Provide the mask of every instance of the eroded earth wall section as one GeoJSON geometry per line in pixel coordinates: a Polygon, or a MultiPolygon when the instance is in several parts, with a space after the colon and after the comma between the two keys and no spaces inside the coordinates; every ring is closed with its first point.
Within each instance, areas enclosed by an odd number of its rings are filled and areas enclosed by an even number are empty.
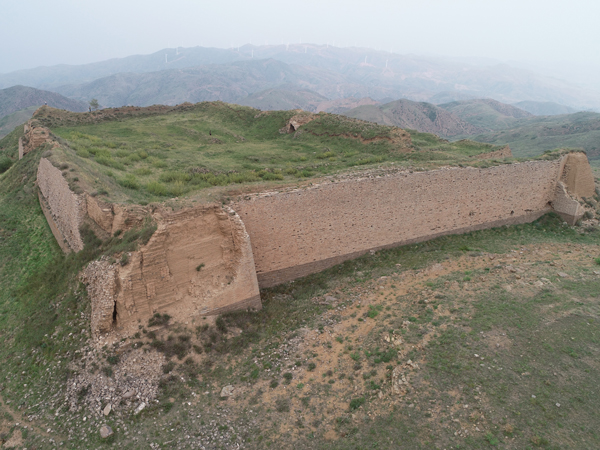
{"type": "Polygon", "coordinates": [[[228,210],[216,205],[208,205],[175,212],[159,211],[154,216],[158,227],[148,243],[138,251],[129,254],[128,261],[124,266],[114,264],[108,267],[106,262],[91,263],[84,272],[92,304],[92,330],[96,334],[105,332],[108,325],[123,333],[135,332],[140,322],[145,324],[155,313],[166,314],[181,322],[186,322],[196,316],[216,314],[247,308],[261,309],[259,289],[249,237],[238,215],[232,210],[228,210]]]}
{"type": "Polygon", "coordinates": [[[69,249],[76,252],[83,249],[83,244],[79,230],[86,213],[85,198],[72,192],[61,171],[57,168],[46,158],[41,158],[38,168],[37,181],[40,192],[40,202],[45,215],[58,242],[63,250],[69,249]]]}
{"type": "Polygon", "coordinates": [[[427,172],[399,173],[374,178],[352,179],[325,183],[305,189],[286,192],[257,195],[234,205],[250,235],[260,287],[269,287],[318,271],[373,250],[427,240],[442,235],[460,233],[503,225],[530,222],[550,210],[563,162],[558,160],[528,162],[485,168],[451,168],[427,172]]]}

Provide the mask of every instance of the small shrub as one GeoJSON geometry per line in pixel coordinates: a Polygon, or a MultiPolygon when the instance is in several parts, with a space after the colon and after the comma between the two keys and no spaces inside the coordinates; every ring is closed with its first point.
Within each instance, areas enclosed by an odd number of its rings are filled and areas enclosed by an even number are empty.
{"type": "Polygon", "coordinates": [[[284,412],[289,412],[290,410],[290,404],[289,399],[279,399],[277,400],[276,401],[276,410],[281,413],[284,412]]]}
{"type": "Polygon", "coordinates": [[[139,176],[144,176],[149,175],[153,172],[152,171],[150,168],[144,167],[143,168],[139,168],[135,170],[134,171],[135,174],[139,176]]]}
{"type": "Polygon", "coordinates": [[[218,330],[223,334],[227,333],[227,326],[224,319],[220,316],[216,319],[216,323],[215,323],[218,330]]]}
{"type": "Polygon", "coordinates": [[[123,266],[127,265],[127,264],[129,261],[129,257],[128,253],[123,253],[121,258],[120,261],[120,265],[123,266]]]}
{"type": "Polygon", "coordinates": [[[499,441],[491,432],[488,432],[485,436],[485,438],[488,442],[490,445],[494,446],[498,445],[499,441]]]}
{"type": "Polygon", "coordinates": [[[148,324],[149,327],[161,325],[166,325],[169,321],[171,317],[167,314],[165,314],[155,313],[154,316],[149,319],[148,324]]]}
{"type": "Polygon", "coordinates": [[[171,361],[170,361],[163,366],[163,373],[166,374],[170,373],[175,367],[175,363],[171,361]]]}
{"type": "Polygon", "coordinates": [[[359,397],[361,398],[356,398],[351,400],[349,405],[350,409],[351,410],[355,410],[357,409],[365,403],[365,398],[363,397],[359,397]]]}
{"type": "Polygon", "coordinates": [[[13,163],[11,159],[5,156],[1,156],[3,157],[0,157],[0,173],[4,173],[5,172],[11,167],[13,163]]]}
{"type": "Polygon", "coordinates": [[[369,310],[367,314],[368,317],[371,318],[375,318],[379,313],[378,309],[376,307],[370,306],[369,305],[369,310]]]}
{"type": "Polygon", "coordinates": [[[293,378],[293,375],[291,373],[287,372],[283,374],[283,376],[285,380],[286,384],[290,384],[293,378]]]}
{"type": "Polygon", "coordinates": [[[598,265],[600,265],[600,257],[598,257],[594,259],[594,262],[598,265]]]}
{"type": "Polygon", "coordinates": [[[131,174],[127,174],[123,179],[118,180],[118,184],[126,188],[132,189],[135,190],[139,189],[139,184],[135,176],[131,174]]]}
{"type": "Polygon", "coordinates": [[[146,184],[145,189],[149,192],[154,195],[161,196],[167,196],[168,194],[167,186],[162,183],[154,181],[153,181],[146,184]]]}
{"type": "Polygon", "coordinates": [[[118,364],[119,360],[119,356],[117,355],[111,355],[107,357],[107,362],[112,365],[114,365],[118,364]]]}
{"type": "Polygon", "coordinates": [[[279,385],[278,381],[274,380],[272,382],[271,380],[270,386],[273,390],[274,389],[279,385]]]}
{"type": "Polygon", "coordinates": [[[308,371],[312,371],[316,368],[316,364],[312,362],[308,364],[308,371]]]}
{"type": "Polygon", "coordinates": [[[200,264],[196,267],[196,271],[198,271],[198,272],[204,267],[206,266],[204,265],[206,264],[202,263],[200,264]]]}

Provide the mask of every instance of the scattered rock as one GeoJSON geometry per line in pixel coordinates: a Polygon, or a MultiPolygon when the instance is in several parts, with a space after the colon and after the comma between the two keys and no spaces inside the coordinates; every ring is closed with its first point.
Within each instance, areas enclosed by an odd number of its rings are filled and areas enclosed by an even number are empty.
{"type": "Polygon", "coordinates": [[[108,416],[110,413],[112,409],[112,407],[110,403],[108,404],[107,404],[103,410],[103,412],[104,416],[108,416]]]}
{"type": "Polygon", "coordinates": [[[326,302],[329,303],[336,302],[337,300],[337,298],[332,296],[326,296],[325,299],[326,302]]]}
{"type": "Polygon", "coordinates": [[[406,393],[406,390],[408,386],[409,378],[402,370],[402,366],[397,366],[394,370],[392,374],[392,389],[394,394],[398,394],[402,395],[406,393]]]}
{"type": "Polygon", "coordinates": [[[146,405],[145,402],[142,402],[136,409],[134,412],[134,415],[136,415],[138,414],[145,409],[146,405]]]}
{"type": "Polygon", "coordinates": [[[103,425],[100,429],[100,435],[102,439],[105,439],[113,435],[113,431],[111,427],[107,425],[103,425]]]}
{"type": "Polygon", "coordinates": [[[568,274],[567,274],[563,272],[558,272],[558,276],[562,278],[564,278],[568,277],[568,274]]]}
{"type": "Polygon", "coordinates": [[[235,387],[231,385],[228,385],[223,387],[220,393],[220,397],[225,398],[231,397],[233,395],[235,387]]]}
{"type": "Polygon", "coordinates": [[[130,399],[135,396],[135,391],[133,390],[128,390],[123,396],[124,399],[130,399]]]}

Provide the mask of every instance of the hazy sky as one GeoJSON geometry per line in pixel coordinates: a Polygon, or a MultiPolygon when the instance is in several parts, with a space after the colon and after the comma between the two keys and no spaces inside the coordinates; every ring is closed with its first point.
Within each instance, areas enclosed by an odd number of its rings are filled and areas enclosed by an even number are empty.
{"type": "Polygon", "coordinates": [[[402,53],[448,56],[488,57],[504,60],[570,62],[586,65],[600,66],[598,47],[600,43],[600,0],[398,0],[392,1],[372,0],[354,1],[309,0],[299,1],[245,0],[241,1],[219,0],[202,1],[168,0],[0,0],[0,73],[26,68],[63,63],[78,64],[134,54],[152,53],[163,48],[201,46],[227,47],[251,43],[259,45],[304,42],[377,48],[402,53]]]}

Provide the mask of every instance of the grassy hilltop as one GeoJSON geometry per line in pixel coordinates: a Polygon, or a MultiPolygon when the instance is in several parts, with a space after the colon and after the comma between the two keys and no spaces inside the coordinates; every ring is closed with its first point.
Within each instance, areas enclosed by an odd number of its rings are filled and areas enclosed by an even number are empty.
{"type": "Polygon", "coordinates": [[[447,165],[465,164],[484,165],[490,163],[474,160],[471,156],[492,151],[499,147],[470,141],[450,142],[428,134],[413,132],[325,113],[319,114],[296,133],[288,134],[279,131],[298,111],[275,111],[263,112],[250,108],[218,102],[207,102],[194,105],[188,104],[171,109],[133,108],[103,110],[96,113],[76,114],[48,109],[41,110],[36,117],[38,122],[49,127],[64,145],[64,150],[55,151],[52,159],[57,164],[69,164],[71,181],[87,190],[108,193],[113,200],[121,201],[128,199],[138,202],[159,201],[168,197],[194,196],[214,187],[249,185],[252,190],[280,184],[294,184],[300,181],[326,175],[382,166],[426,169],[447,165]]]}
{"type": "MultiPolygon", "coordinates": [[[[393,449],[496,448],[562,449],[600,447],[600,417],[597,406],[600,345],[600,232],[596,226],[568,227],[552,214],[533,223],[470,233],[369,254],[291,283],[261,291],[264,309],[256,313],[240,312],[180,325],[168,320],[140,323],[139,334],[96,350],[89,339],[90,301],[76,274],[90,260],[131,250],[149,237],[140,229],[102,241],[86,231],[84,251],[65,256],[55,241],[38,203],[35,182],[37,163],[48,148],[41,148],[15,161],[20,127],[0,141],[0,157],[14,161],[0,176],[0,360],[0,441],[5,447],[90,449],[205,448],[393,449]],[[79,379],[88,373],[111,382],[138,375],[124,362],[150,355],[164,356],[157,395],[140,414],[133,413],[139,402],[124,399],[105,417],[103,394],[79,379]],[[399,370],[405,377],[399,393],[392,390],[393,374],[399,370]],[[102,441],[98,429],[106,422],[115,434],[102,441]],[[221,387],[235,386],[234,397],[220,398],[221,387]]],[[[212,189],[239,189],[242,184],[229,178],[238,173],[257,177],[243,182],[252,189],[299,182],[316,176],[390,164],[417,168],[473,162],[468,156],[494,147],[468,142],[451,144],[430,135],[412,133],[412,153],[401,152],[387,138],[369,144],[368,138],[391,136],[393,129],[321,115],[295,136],[278,133],[294,112],[259,113],[254,110],[217,103],[198,105],[167,114],[131,113],[131,117],[102,120],[100,115],[49,114],[39,119],[67,144],[65,151],[54,151],[73,187],[93,187],[97,176],[110,199],[142,201],[169,198],[148,190],[148,184],[161,183],[167,190],[181,188],[191,197],[212,189]],[[134,176],[137,186],[121,184],[134,176]],[[171,173],[185,174],[185,178],[172,180],[171,173]],[[197,185],[194,174],[207,175],[197,185]],[[383,159],[362,164],[368,157],[383,159]]],[[[598,198],[588,200],[599,212],[598,198]]]]}

